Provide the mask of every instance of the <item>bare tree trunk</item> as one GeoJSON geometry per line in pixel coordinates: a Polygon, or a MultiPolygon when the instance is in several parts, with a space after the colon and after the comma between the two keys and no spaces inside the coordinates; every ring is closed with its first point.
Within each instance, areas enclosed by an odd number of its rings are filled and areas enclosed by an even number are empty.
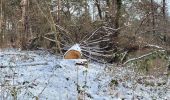
{"type": "Polygon", "coordinates": [[[106,22],[110,23],[109,22],[110,14],[109,12],[111,11],[110,8],[110,0],[106,0],[106,5],[107,3],[106,10],[105,14],[106,12],[105,17],[106,22]]]}
{"type": "Polygon", "coordinates": [[[151,0],[151,7],[152,19],[152,31],[154,35],[155,33],[155,15],[154,10],[155,12],[154,7],[154,0],[151,0]]]}
{"type": "Polygon", "coordinates": [[[106,0],[106,3],[109,8],[110,6],[110,0],[106,0]]]}
{"type": "MultiPolygon", "coordinates": [[[[164,3],[162,3],[162,7],[163,19],[163,23],[165,27],[164,27],[163,31],[165,35],[164,34],[164,38],[163,41],[166,42],[167,40],[167,35],[166,37],[167,32],[166,25],[167,27],[166,23],[167,24],[166,11],[166,0],[161,1],[164,3]]],[[[167,46],[166,45],[166,47],[167,47],[167,46]]]]}
{"type": "Polygon", "coordinates": [[[163,6],[162,10],[164,19],[166,19],[166,0],[161,1],[163,2],[163,6]]]}
{"type": "Polygon", "coordinates": [[[21,21],[21,28],[22,28],[20,32],[21,35],[20,36],[21,41],[20,39],[21,44],[21,49],[26,49],[27,48],[26,45],[27,47],[28,35],[28,13],[29,1],[27,0],[22,0],[20,3],[22,12],[21,21]]]}
{"type": "Polygon", "coordinates": [[[112,14],[111,19],[111,23],[113,28],[115,28],[115,22],[116,10],[116,0],[113,0],[112,3],[111,7],[112,5],[110,13],[112,14]]]}
{"type": "MultiPolygon", "coordinates": [[[[57,0],[57,13],[56,11],[57,15],[57,20],[55,24],[54,16],[53,18],[51,11],[50,13],[51,23],[51,25],[52,31],[55,32],[55,40],[56,42],[55,41],[56,47],[57,54],[59,51],[60,55],[62,53],[60,43],[60,34],[56,27],[56,25],[59,25],[60,23],[60,5],[61,1],[59,0],[57,0]]],[[[50,9],[49,10],[50,12],[50,9]]]]}
{"type": "MultiPolygon", "coordinates": [[[[119,26],[120,23],[119,22],[121,15],[120,17],[121,13],[122,1],[120,0],[113,0],[112,3],[112,13],[111,11],[112,15],[112,19],[110,20],[112,20],[113,28],[118,29],[120,25],[119,26]]],[[[113,36],[116,37],[117,37],[119,33],[117,30],[113,36]]]]}
{"type": "Polygon", "coordinates": [[[5,39],[4,39],[5,38],[4,30],[5,30],[5,15],[3,14],[4,13],[5,9],[3,9],[3,5],[5,4],[4,0],[1,0],[1,7],[0,10],[1,10],[1,14],[0,14],[0,33],[2,37],[2,44],[5,44],[5,42],[4,42],[5,39]],[[3,10],[4,10],[4,11],[3,10]]]}
{"type": "Polygon", "coordinates": [[[87,0],[83,1],[86,2],[84,4],[85,14],[87,15],[89,11],[88,7],[88,3],[87,0]]]}
{"type": "MultiPolygon", "coordinates": [[[[118,0],[116,1],[117,5],[116,3],[117,6],[116,11],[117,9],[115,20],[115,29],[118,29],[120,26],[120,22],[119,22],[121,15],[121,11],[122,1],[120,0],[118,0]]],[[[119,33],[117,30],[116,34],[118,35],[119,33]]]]}
{"type": "Polygon", "coordinates": [[[1,1],[1,9],[0,22],[0,34],[2,31],[2,21],[3,23],[2,19],[3,21],[3,17],[2,10],[3,10],[2,7],[2,0],[1,1]]]}
{"type": "MultiPolygon", "coordinates": [[[[55,36],[56,44],[56,48],[57,52],[62,53],[60,43],[60,39],[59,41],[60,37],[60,34],[58,30],[57,30],[53,19],[54,29],[55,33],[56,32],[55,36]]],[[[60,5],[61,1],[59,0],[58,0],[57,5],[58,6],[57,11],[57,23],[55,24],[60,25],[60,5]]]]}
{"type": "Polygon", "coordinates": [[[102,11],[100,7],[100,4],[98,0],[95,0],[98,11],[98,13],[101,20],[102,18],[102,11]]]}
{"type": "Polygon", "coordinates": [[[60,24],[60,0],[58,0],[57,3],[57,24],[60,24]]]}
{"type": "Polygon", "coordinates": [[[3,17],[3,0],[1,0],[1,6],[0,10],[1,8],[0,21],[0,33],[2,33],[2,39],[4,39],[3,26],[4,22],[3,17]]]}

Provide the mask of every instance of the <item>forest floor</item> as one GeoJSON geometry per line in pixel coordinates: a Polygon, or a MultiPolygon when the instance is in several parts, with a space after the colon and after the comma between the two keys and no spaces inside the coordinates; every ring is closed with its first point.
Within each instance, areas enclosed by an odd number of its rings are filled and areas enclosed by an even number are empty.
{"type": "Polygon", "coordinates": [[[88,67],[80,64],[75,65],[78,62],[84,62],[84,59],[74,60],[65,60],[58,56],[53,55],[46,51],[22,51],[11,49],[0,50],[0,84],[1,84],[0,91],[0,100],[45,100],[75,100],[79,98],[87,100],[170,100],[170,77],[166,76],[165,75],[159,78],[155,78],[151,76],[138,76],[130,66],[120,67],[115,65],[107,64],[100,64],[96,62],[89,62],[88,67]]]}

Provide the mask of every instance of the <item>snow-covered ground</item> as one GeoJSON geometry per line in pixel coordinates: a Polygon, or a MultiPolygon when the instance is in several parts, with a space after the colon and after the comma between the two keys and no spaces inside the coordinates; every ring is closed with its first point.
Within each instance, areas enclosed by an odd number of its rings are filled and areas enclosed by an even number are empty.
{"type": "Polygon", "coordinates": [[[104,64],[100,64],[93,62],[88,62],[88,67],[80,64],[75,64],[86,61],[84,59],[74,60],[65,60],[61,57],[57,57],[45,51],[21,51],[10,49],[6,50],[0,50],[0,86],[1,84],[0,91],[0,100],[33,100],[37,99],[42,100],[74,100],[78,99],[93,100],[150,100],[170,100],[170,79],[164,75],[160,78],[147,77],[143,76],[143,77],[139,76],[134,72],[132,68],[128,67],[119,67],[115,65],[104,64]]]}

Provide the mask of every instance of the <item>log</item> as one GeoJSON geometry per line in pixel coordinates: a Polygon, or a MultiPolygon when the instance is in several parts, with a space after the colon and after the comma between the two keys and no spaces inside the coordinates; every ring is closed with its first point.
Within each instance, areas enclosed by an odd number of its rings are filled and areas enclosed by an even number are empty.
{"type": "Polygon", "coordinates": [[[76,44],[74,45],[68,50],[67,51],[64,55],[64,59],[80,59],[82,55],[81,53],[81,49],[79,45],[80,44],[76,44]]]}
{"type": "Polygon", "coordinates": [[[78,51],[74,50],[70,50],[64,55],[64,59],[80,59],[81,57],[81,53],[78,51]]]}

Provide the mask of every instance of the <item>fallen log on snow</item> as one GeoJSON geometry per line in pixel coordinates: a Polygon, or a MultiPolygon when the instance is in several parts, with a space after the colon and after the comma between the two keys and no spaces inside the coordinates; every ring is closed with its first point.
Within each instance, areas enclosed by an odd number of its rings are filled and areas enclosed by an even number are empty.
{"type": "Polygon", "coordinates": [[[76,44],[74,45],[68,50],[67,51],[64,55],[64,59],[80,59],[82,55],[80,46],[78,45],[80,44],[76,44]]]}

